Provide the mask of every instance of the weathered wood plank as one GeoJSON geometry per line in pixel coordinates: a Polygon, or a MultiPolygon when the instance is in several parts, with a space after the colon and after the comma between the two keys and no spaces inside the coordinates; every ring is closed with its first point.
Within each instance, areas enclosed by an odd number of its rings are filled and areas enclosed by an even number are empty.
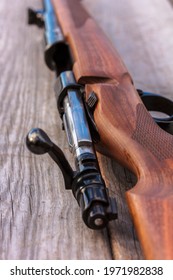
{"type": "MultiPolygon", "coordinates": [[[[41,157],[32,155],[27,151],[24,141],[26,134],[31,127],[38,126],[46,130],[50,136],[65,152],[68,158],[72,163],[72,158],[68,151],[67,143],[61,129],[61,125],[56,107],[53,89],[53,74],[45,67],[43,59],[42,32],[35,27],[28,27],[26,23],[26,6],[32,6],[39,9],[40,5],[40,0],[13,1],[13,9],[9,9],[11,2],[7,0],[0,0],[0,22],[1,32],[0,49],[1,53],[0,62],[0,84],[1,106],[0,123],[1,127],[0,154],[1,167],[0,172],[0,259],[109,259],[113,257],[117,259],[138,259],[142,258],[139,246],[124,198],[125,191],[135,183],[133,175],[113,161],[99,155],[101,166],[104,176],[111,191],[118,199],[119,221],[112,222],[108,230],[94,232],[86,228],[82,223],[79,209],[71,193],[64,190],[64,186],[61,173],[52,161],[46,155],[41,157]]],[[[85,6],[106,32],[121,55],[133,77],[136,87],[160,93],[172,98],[173,78],[172,80],[173,68],[171,57],[173,46],[173,33],[172,28],[173,16],[171,7],[166,0],[139,1],[135,0],[129,1],[122,0],[114,1],[101,0],[97,1],[83,0],[85,6]]]]}

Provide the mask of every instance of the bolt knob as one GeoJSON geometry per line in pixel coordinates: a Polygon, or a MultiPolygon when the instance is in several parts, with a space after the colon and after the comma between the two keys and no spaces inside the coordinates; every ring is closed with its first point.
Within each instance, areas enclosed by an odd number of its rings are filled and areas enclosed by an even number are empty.
{"type": "Polygon", "coordinates": [[[52,141],[50,139],[46,133],[41,129],[39,128],[32,128],[27,135],[26,140],[26,144],[28,148],[32,153],[40,155],[38,154],[44,154],[48,152],[52,149],[53,145],[52,141]]]}
{"type": "Polygon", "coordinates": [[[28,23],[29,25],[34,24],[38,26],[40,28],[42,28],[44,25],[44,18],[43,20],[44,11],[40,10],[37,11],[30,8],[28,8],[28,23]]]}

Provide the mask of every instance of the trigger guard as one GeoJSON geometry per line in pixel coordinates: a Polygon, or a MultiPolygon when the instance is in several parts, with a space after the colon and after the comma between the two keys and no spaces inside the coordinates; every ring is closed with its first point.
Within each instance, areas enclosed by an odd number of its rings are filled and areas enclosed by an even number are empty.
{"type": "Polygon", "coordinates": [[[143,90],[137,90],[139,95],[141,98],[141,99],[148,111],[155,111],[164,113],[168,115],[170,117],[161,118],[153,117],[153,118],[158,125],[167,132],[173,135],[173,101],[167,98],[157,94],[146,92],[141,91],[143,90]]]}

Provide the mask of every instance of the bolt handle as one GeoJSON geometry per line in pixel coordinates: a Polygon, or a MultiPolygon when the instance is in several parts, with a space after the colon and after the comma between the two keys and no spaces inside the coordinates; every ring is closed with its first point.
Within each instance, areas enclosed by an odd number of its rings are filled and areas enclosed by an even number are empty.
{"type": "Polygon", "coordinates": [[[29,131],[29,132],[26,137],[26,143],[27,147],[32,153],[40,155],[43,154],[48,153],[50,157],[54,160],[61,170],[64,178],[65,186],[66,189],[71,189],[73,179],[74,175],[74,172],[68,162],[64,154],[61,149],[52,142],[48,136],[42,129],[38,128],[34,128],[29,131]]]}
{"type": "Polygon", "coordinates": [[[32,153],[40,155],[48,153],[50,157],[54,160],[61,170],[63,175],[66,189],[71,189],[81,209],[82,213],[82,217],[85,223],[89,228],[96,229],[100,229],[105,227],[109,221],[113,220],[117,218],[117,209],[116,202],[114,198],[109,197],[108,191],[100,174],[97,167],[96,163],[94,163],[94,159],[87,156],[78,161],[78,168],[80,164],[79,170],[75,172],[73,171],[61,149],[53,143],[46,133],[40,128],[33,128],[28,132],[26,139],[26,143],[27,147],[32,153]]]}

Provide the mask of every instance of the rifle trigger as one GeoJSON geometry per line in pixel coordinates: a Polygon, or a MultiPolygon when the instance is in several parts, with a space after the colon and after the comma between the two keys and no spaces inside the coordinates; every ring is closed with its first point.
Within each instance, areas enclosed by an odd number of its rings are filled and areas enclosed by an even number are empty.
{"type": "Polygon", "coordinates": [[[89,96],[87,101],[85,102],[84,102],[87,115],[88,122],[92,138],[92,139],[95,144],[99,142],[100,141],[100,137],[94,118],[94,112],[96,105],[98,101],[97,95],[93,92],[91,92],[89,96]]]}

